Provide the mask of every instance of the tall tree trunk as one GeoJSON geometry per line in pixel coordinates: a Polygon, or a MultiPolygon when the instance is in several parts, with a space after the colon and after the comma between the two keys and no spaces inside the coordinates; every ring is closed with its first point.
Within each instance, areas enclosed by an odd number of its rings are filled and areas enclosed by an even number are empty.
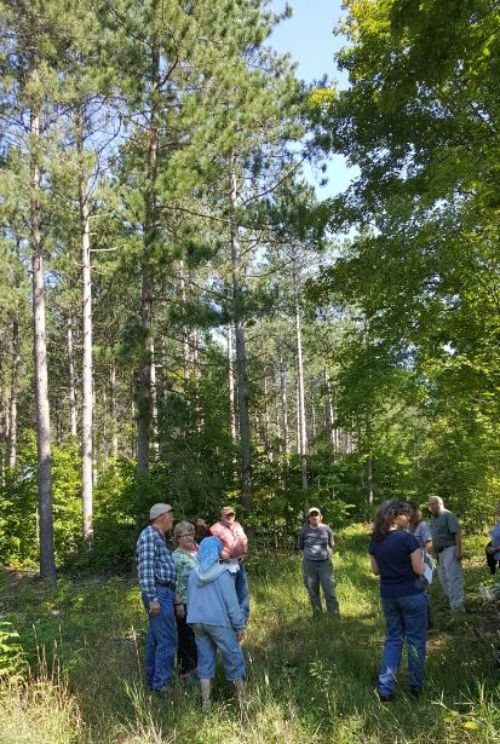
{"type": "Polygon", "coordinates": [[[269,379],[268,381],[267,370],[264,376],[264,400],[263,423],[264,447],[266,455],[271,463],[274,459],[274,454],[272,450],[271,437],[271,427],[269,409],[269,379]]]}
{"type": "Polygon", "coordinates": [[[151,393],[151,406],[152,430],[153,450],[155,454],[155,459],[158,459],[159,451],[158,415],[157,388],[157,381],[155,361],[155,352],[153,339],[151,336],[150,341],[150,362],[151,366],[150,371],[151,393]]]}
{"type": "Polygon", "coordinates": [[[325,394],[326,400],[326,421],[328,437],[335,453],[336,447],[335,417],[331,391],[331,385],[328,370],[325,366],[324,373],[325,394]]]}
{"type": "Polygon", "coordinates": [[[17,457],[17,412],[18,390],[18,381],[20,361],[19,344],[19,324],[17,318],[14,318],[12,324],[12,366],[11,383],[10,406],[9,446],[9,455],[8,460],[9,468],[15,468],[17,457]]]}
{"type": "Polygon", "coordinates": [[[152,287],[151,256],[157,235],[157,176],[160,129],[159,122],[160,58],[156,33],[154,33],[151,41],[150,94],[150,114],[148,134],[149,138],[147,161],[147,182],[144,196],[145,208],[145,216],[143,230],[142,283],[141,299],[142,355],[139,373],[138,401],[137,469],[140,476],[146,475],[149,469],[149,451],[151,431],[151,341],[152,319],[152,287]]]}
{"type": "Polygon", "coordinates": [[[237,438],[236,398],[235,389],[234,367],[233,352],[233,333],[231,324],[228,324],[227,329],[227,348],[228,370],[228,382],[230,411],[230,425],[231,437],[233,444],[236,444],[237,438]]]}
{"type": "Polygon", "coordinates": [[[316,438],[317,434],[317,420],[316,399],[314,393],[314,389],[312,390],[311,407],[310,409],[311,413],[311,427],[310,432],[313,443],[316,438]]]}
{"type": "Polygon", "coordinates": [[[3,377],[3,358],[0,352],[0,483],[3,487],[5,484],[5,474],[6,464],[8,461],[6,448],[8,436],[7,427],[7,411],[4,402],[3,377]]]}
{"type": "Polygon", "coordinates": [[[184,261],[180,261],[179,272],[181,303],[183,320],[182,331],[182,346],[183,368],[183,373],[185,389],[187,393],[187,385],[189,377],[190,359],[190,347],[189,343],[190,337],[189,327],[186,322],[187,314],[187,299],[186,276],[186,270],[184,261]]]}
{"type": "Polygon", "coordinates": [[[307,451],[308,447],[306,423],[305,400],[303,363],[301,324],[299,294],[299,286],[296,266],[293,273],[294,297],[295,329],[296,333],[297,365],[298,410],[298,432],[299,436],[298,449],[301,464],[302,486],[305,491],[308,487],[307,464],[307,451]]]}
{"type": "Polygon", "coordinates": [[[118,438],[117,427],[116,404],[116,368],[114,363],[112,363],[109,368],[110,382],[110,413],[112,433],[111,451],[114,458],[118,455],[118,438]]]}
{"type": "Polygon", "coordinates": [[[85,542],[89,542],[92,535],[94,467],[93,436],[93,370],[92,347],[93,341],[92,310],[91,261],[90,226],[90,212],[88,178],[84,161],[83,133],[82,128],[84,115],[83,106],[77,117],[77,145],[80,162],[80,182],[79,187],[80,221],[82,276],[82,322],[83,344],[82,387],[82,500],[83,538],[85,542]]]}
{"type": "Polygon", "coordinates": [[[242,308],[241,261],[238,224],[236,211],[238,202],[238,194],[237,179],[233,157],[230,166],[229,202],[230,208],[230,235],[233,299],[232,306],[235,335],[239,423],[241,469],[242,505],[248,513],[252,505],[252,467],[251,434],[248,401],[248,392],[246,362],[245,333],[245,327],[242,308]]]}
{"type": "Polygon", "coordinates": [[[373,460],[370,454],[367,460],[367,479],[368,501],[369,505],[373,505],[374,500],[373,477],[373,460]]]}
{"type": "Polygon", "coordinates": [[[48,389],[48,377],[46,343],[45,286],[43,252],[41,191],[41,170],[39,162],[40,134],[40,112],[35,108],[31,110],[30,123],[30,131],[32,143],[31,162],[31,188],[30,192],[33,292],[35,389],[38,468],[37,478],[38,482],[39,509],[40,559],[40,576],[54,582],[56,576],[53,531],[52,471],[51,452],[50,411],[48,389]]]}
{"type": "Polygon", "coordinates": [[[284,451],[287,458],[290,452],[290,444],[289,431],[288,416],[287,393],[287,385],[286,372],[283,360],[282,352],[280,352],[280,364],[279,368],[280,380],[280,394],[282,414],[283,434],[284,451]]]}
{"type": "Polygon", "coordinates": [[[73,328],[73,318],[70,314],[67,320],[67,342],[68,364],[68,396],[69,408],[70,430],[70,434],[72,438],[76,438],[77,434],[77,422],[76,399],[74,363],[74,351],[73,328]]]}

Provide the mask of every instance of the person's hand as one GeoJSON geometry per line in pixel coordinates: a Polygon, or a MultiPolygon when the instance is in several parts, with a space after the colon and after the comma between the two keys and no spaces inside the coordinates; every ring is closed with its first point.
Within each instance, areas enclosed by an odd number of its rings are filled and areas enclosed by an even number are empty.
{"type": "Polygon", "coordinates": [[[462,559],[462,553],[458,551],[455,551],[455,558],[457,561],[461,561],[462,559]]]}
{"type": "Polygon", "coordinates": [[[245,629],[243,628],[236,631],[236,639],[238,643],[239,644],[241,644],[243,642],[245,635],[245,629]]]}
{"type": "Polygon", "coordinates": [[[247,553],[245,553],[241,555],[239,559],[240,563],[242,563],[246,560],[247,556],[247,553]]]}
{"type": "Polygon", "coordinates": [[[156,600],[154,600],[149,602],[149,614],[153,616],[159,614],[161,608],[160,607],[160,602],[156,600]]]}
{"type": "Polygon", "coordinates": [[[182,620],[185,616],[185,609],[184,604],[177,604],[175,608],[177,618],[182,620]]]}

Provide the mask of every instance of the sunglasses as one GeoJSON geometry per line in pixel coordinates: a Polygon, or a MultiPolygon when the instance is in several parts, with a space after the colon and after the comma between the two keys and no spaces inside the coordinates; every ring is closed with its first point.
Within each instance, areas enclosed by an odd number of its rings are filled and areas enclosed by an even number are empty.
{"type": "Polygon", "coordinates": [[[194,538],[194,534],[192,533],[182,533],[184,534],[179,534],[177,537],[178,539],[186,537],[194,538]]]}
{"type": "Polygon", "coordinates": [[[319,512],[317,511],[313,511],[309,513],[309,516],[319,516],[319,512]]]}
{"type": "Polygon", "coordinates": [[[233,512],[229,512],[231,513],[227,513],[226,512],[225,517],[235,517],[235,513],[233,512]]]}

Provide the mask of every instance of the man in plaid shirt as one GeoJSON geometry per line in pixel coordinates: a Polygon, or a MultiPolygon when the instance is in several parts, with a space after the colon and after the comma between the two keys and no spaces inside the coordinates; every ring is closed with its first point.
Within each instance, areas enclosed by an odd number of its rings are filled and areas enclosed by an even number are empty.
{"type": "Polygon", "coordinates": [[[162,503],[157,503],[150,508],[150,523],[141,533],[137,542],[137,560],[139,580],[144,607],[149,616],[148,629],[145,644],[145,674],[149,689],[156,693],[166,692],[173,671],[177,648],[177,633],[175,617],[176,589],[176,567],[166,543],[165,534],[171,528],[173,521],[172,506],[162,503]]]}

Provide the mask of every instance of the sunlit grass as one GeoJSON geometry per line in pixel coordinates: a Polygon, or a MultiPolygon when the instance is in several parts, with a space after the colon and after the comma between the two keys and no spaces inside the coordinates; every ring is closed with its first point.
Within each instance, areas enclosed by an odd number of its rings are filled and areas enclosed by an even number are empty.
{"type": "MultiPolygon", "coordinates": [[[[153,744],[161,742],[290,743],[316,742],[409,744],[414,742],[491,744],[499,740],[500,718],[499,674],[489,649],[472,633],[475,614],[451,624],[447,613],[440,609],[439,588],[432,587],[439,631],[429,643],[426,688],[421,702],[410,702],[404,664],[400,674],[397,699],[391,706],[381,705],[374,691],[383,635],[383,624],[379,609],[377,580],[370,575],[366,553],[367,535],[362,526],[353,526],[339,535],[335,565],[342,619],[334,622],[326,615],[313,624],[302,580],[299,555],[263,556],[251,559],[249,570],[252,593],[252,616],[245,648],[248,662],[250,704],[249,719],[242,724],[232,688],[218,677],[213,711],[202,717],[197,689],[185,691],[177,682],[168,701],[150,697],[142,682],[142,648],[145,619],[134,580],[115,579],[76,584],[63,579],[54,591],[27,580],[8,592],[7,617],[17,628],[31,668],[31,677],[22,683],[4,683],[0,699],[0,743],[61,744],[68,742],[100,744],[153,744]]],[[[482,577],[479,562],[467,563],[469,597],[482,577]]]]}

